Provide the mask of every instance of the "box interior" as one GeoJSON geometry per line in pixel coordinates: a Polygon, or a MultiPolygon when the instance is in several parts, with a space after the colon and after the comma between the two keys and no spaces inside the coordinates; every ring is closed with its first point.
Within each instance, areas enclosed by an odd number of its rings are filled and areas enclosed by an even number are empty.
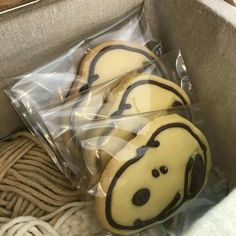
{"type": "MultiPolygon", "coordinates": [[[[236,124],[235,120],[236,114],[236,39],[236,12],[232,13],[232,6],[220,0],[211,1],[203,0],[146,0],[143,4],[154,35],[162,40],[166,51],[176,48],[181,48],[192,80],[194,90],[198,101],[212,104],[206,112],[213,129],[216,142],[215,149],[215,161],[223,170],[227,179],[232,183],[236,184],[236,149],[234,143],[236,139],[236,124]]],[[[142,2],[141,0],[131,0],[127,1],[115,0],[99,0],[89,1],[65,0],[61,1],[52,0],[41,2],[24,9],[0,16],[0,39],[1,43],[0,66],[0,100],[1,104],[0,119],[0,138],[3,138],[25,127],[11,106],[3,90],[7,84],[6,79],[28,72],[58,55],[75,42],[77,42],[94,30],[119,17],[142,2]]]]}

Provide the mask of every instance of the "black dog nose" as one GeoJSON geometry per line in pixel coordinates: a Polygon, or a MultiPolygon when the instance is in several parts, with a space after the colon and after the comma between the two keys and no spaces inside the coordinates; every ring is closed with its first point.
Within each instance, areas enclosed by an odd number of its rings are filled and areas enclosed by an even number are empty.
{"type": "Polygon", "coordinates": [[[139,190],[134,194],[132,201],[133,204],[137,206],[142,206],[146,204],[149,200],[150,196],[150,192],[149,189],[145,188],[143,188],[139,190]]]}

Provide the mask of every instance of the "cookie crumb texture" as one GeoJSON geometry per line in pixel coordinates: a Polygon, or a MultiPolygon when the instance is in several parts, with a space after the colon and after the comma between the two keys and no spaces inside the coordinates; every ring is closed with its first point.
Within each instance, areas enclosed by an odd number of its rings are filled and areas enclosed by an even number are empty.
{"type": "Polygon", "coordinates": [[[96,211],[99,219],[104,227],[114,233],[123,235],[140,230],[156,222],[162,222],[170,217],[181,207],[188,201],[198,196],[206,182],[210,168],[211,162],[209,145],[203,133],[190,122],[178,115],[167,115],[153,120],[146,124],[139,132],[136,137],[129,142],[123,149],[119,151],[109,163],[102,174],[98,187],[98,191],[96,199],[96,211]]]}

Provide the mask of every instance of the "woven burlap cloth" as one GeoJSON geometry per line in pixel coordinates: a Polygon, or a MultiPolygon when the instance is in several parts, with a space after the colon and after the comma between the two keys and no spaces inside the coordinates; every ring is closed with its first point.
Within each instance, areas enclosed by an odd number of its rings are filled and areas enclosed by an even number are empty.
{"type": "Polygon", "coordinates": [[[236,234],[236,227],[235,223],[236,217],[236,191],[235,189],[232,193],[217,205],[214,207],[206,214],[201,218],[192,226],[188,232],[183,235],[184,236],[221,236],[225,235],[230,236],[235,236],[236,234]]]}

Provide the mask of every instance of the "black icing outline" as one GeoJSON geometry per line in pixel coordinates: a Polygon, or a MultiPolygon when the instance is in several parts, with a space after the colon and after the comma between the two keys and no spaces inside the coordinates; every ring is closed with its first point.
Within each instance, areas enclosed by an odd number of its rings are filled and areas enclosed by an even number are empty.
{"type": "Polygon", "coordinates": [[[159,82],[154,80],[141,80],[132,84],[128,87],[124,93],[118,108],[118,110],[112,113],[111,117],[118,116],[122,114],[124,110],[132,108],[131,107],[131,105],[126,103],[126,101],[131,91],[137,87],[142,85],[149,84],[157,86],[169,91],[173,93],[180,98],[184,105],[185,105],[189,104],[187,102],[181,93],[174,88],[164,83],[159,82]]]}
{"type": "Polygon", "coordinates": [[[89,72],[88,77],[88,82],[79,89],[80,93],[81,92],[90,88],[93,83],[98,79],[99,79],[99,75],[95,74],[94,73],[96,64],[99,59],[105,54],[109,51],[114,50],[120,49],[129,51],[142,54],[143,55],[149,59],[151,61],[155,60],[155,58],[153,57],[147,52],[142,49],[136,48],[130,46],[122,45],[116,44],[118,45],[110,45],[103,48],[99,51],[90,64],[89,72]]]}
{"type": "Polygon", "coordinates": [[[114,228],[122,230],[136,230],[140,229],[157,221],[162,221],[170,216],[178,208],[187,200],[193,199],[197,193],[194,195],[188,193],[189,183],[189,174],[194,162],[194,160],[191,156],[186,166],[184,186],[184,194],[182,199],[179,203],[181,196],[179,192],[177,192],[174,198],[169,204],[160,214],[153,218],[142,222],[139,218],[139,224],[128,226],[121,225],[115,222],[112,217],[111,213],[112,197],[112,192],[115,186],[117,181],[119,178],[127,168],[141,159],[149,148],[157,147],[159,146],[158,141],[155,140],[156,136],[165,130],[171,128],[182,128],[189,132],[198,143],[202,150],[203,150],[205,167],[204,172],[204,180],[206,177],[206,173],[207,159],[206,154],[207,148],[201,140],[193,131],[190,127],[185,124],[176,122],[178,123],[173,123],[165,125],[157,129],[152,135],[145,146],[137,148],[135,157],[131,159],[122,166],[117,172],[113,178],[111,183],[108,189],[107,194],[105,205],[105,212],[108,223],[114,228]]]}

